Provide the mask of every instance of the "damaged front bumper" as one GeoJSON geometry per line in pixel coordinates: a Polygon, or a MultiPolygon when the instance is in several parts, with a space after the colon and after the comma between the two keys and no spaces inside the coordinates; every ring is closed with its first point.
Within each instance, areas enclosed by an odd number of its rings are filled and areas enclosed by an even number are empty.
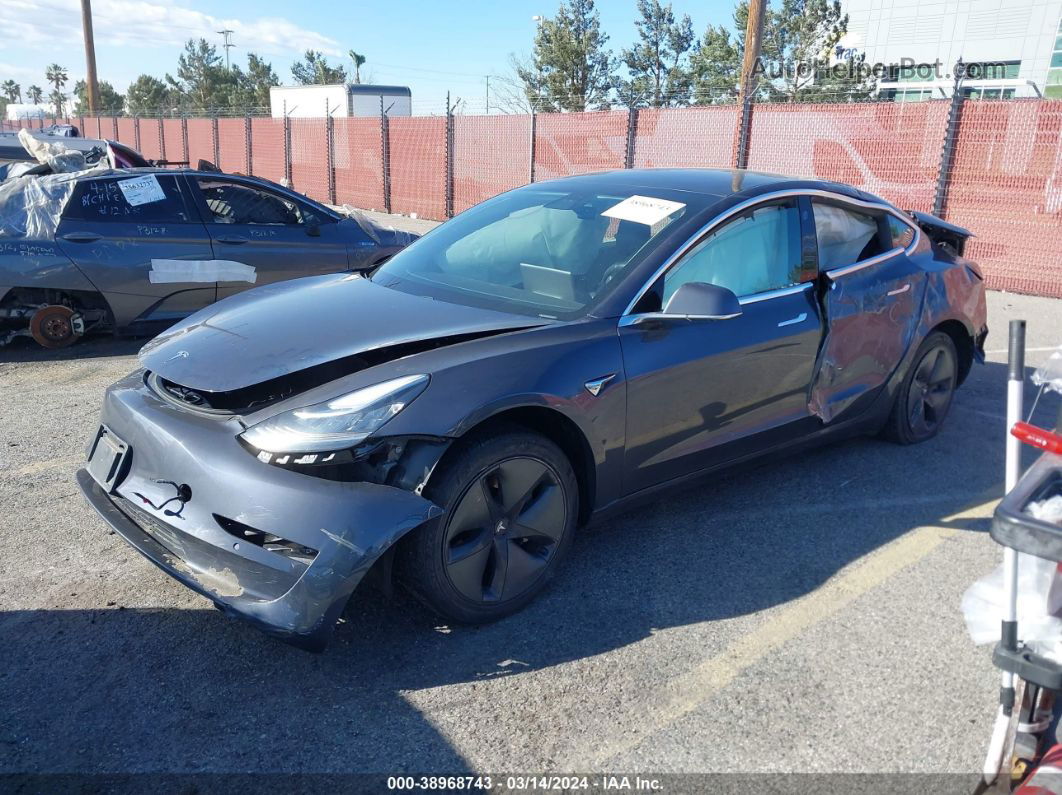
{"type": "Polygon", "coordinates": [[[160,399],[145,385],[142,373],[134,373],[108,389],[98,435],[89,447],[89,463],[76,474],[80,488],[101,517],[139,551],[174,578],[213,601],[223,612],[249,620],[265,632],[307,649],[323,650],[351,593],[378,558],[409,530],[441,514],[441,508],[407,490],[364,482],[336,482],[277,467],[259,461],[235,439],[242,427],[232,416],[211,416],[185,411],[160,399]]]}

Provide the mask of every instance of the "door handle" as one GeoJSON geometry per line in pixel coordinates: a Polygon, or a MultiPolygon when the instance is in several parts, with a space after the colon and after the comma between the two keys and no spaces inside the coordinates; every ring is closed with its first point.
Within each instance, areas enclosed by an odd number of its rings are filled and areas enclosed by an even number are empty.
{"type": "Polygon", "coordinates": [[[72,232],[61,235],[62,239],[72,242],[85,243],[95,242],[103,238],[100,234],[89,232],[72,232]]]}
{"type": "Polygon", "coordinates": [[[903,287],[892,290],[887,293],[888,297],[899,295],[905,293],[910,290],[911,286],[910,283],[905,283],[903,287]]]}
{"type": "Polygon", "coordinates": [[[800,323],[806,320],[808,315],[805,311],[795,317],[778,323],[777,325],[779,328],[800,323]]]}
{"type": "Polygon", "coordinates": [[[214,238],[217,242],[234,245],[243,244],[247,242],[246,238],[235,236],[224,236],[220,237],[214,238]]]}

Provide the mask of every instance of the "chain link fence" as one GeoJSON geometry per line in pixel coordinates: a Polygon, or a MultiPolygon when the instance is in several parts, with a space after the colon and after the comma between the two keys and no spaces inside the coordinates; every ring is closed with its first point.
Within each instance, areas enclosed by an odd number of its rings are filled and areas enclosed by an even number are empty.
{"type": "MultiPolygon", "coordinates": [[[[534,181],[602,170],[649,167],[735,167],[844,182],[880,196],[905,209],[933,211],[975,233],[967,252],[984,267],[989,287],[1062,298],[1062,101],[1041,99],[967,100],[956,98],[914,102],[851,102],[697,106],[547,114],[332,118],[213,117],[209,118],[120,117],[55,119],[78,127],[85,136],[114,139],[140,150],[146,157],[172,164],[208,160],[228,172],[248,173],[288,185],[320,201],[442,220],[498,193],[534,181]]],[[[20,125],[41,128],[43,119],[20,125]]]]}

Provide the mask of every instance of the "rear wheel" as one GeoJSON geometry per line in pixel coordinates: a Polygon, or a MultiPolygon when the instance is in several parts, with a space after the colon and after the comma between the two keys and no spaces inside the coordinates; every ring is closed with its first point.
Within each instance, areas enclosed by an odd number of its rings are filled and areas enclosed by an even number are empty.
{"type": "Polygon", "coordinates": [[[557,569],[570,544],[577,516],[577,485],[573,469],[561,450],[546,438],[517,429],[458,443],[429,487],[427,495],[447,512],[437,520],[405,538],[398,559],[398,578],[435,612],[462,624],[494,621],[522,609],[544,588],[557,569]]]}
{"type": "Polygon", "coordinates": [[[950,336],[942,332],[934,332],[925,339],[917,351],[912,364],[897,393],[891,415],[883,431],[885,437],[902,444],[913,444],[928,440],[938,433],[950,408],[957,383],[958,359],[954,343],[950,336]]]}

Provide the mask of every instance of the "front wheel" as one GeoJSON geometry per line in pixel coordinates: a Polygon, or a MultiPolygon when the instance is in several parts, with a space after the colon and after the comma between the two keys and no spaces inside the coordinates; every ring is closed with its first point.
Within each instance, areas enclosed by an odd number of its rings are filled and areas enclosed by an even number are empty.
{"type": "Polygon", "coordinates": [[[496,620],[522,609],[543,589],[555,573],[570,544],[578,511],[577,485],[573,469],[562,451],[552,442],[536,434],[514,429],[459,442],[430,484],[426,495],[446,510],[444,515],[405,538],[397,560],[399,580],[429,607],[442,616],[461,623],[483,623],[496,620]]]}
{"type": "Polygon", "coordinates": [[[913,444],[928,440],[939,432],[952,402],[957,384],[958,367],[956,349],[951,337],[942,332],[934,332],[925,339],[916,353],[911,367],[898,390],[890,417],[883,431],[885,437],[902,444],[913,444]]]}

